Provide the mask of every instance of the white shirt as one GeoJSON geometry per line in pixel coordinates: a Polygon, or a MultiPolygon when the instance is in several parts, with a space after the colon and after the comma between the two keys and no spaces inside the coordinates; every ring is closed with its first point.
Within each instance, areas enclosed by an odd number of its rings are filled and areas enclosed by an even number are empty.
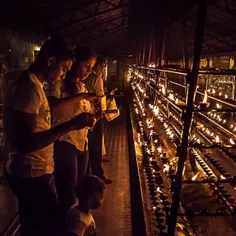
{"type": "MultiPolygon", "coordinates": [[[[94,72],[93,72],[83,81],[87,88],[89,93],[94,93],[96,96],[101,97],[105,95],[104,90],[104,88],[103,79],[100,77],[94,72]]],[[[95,106],[92,105],[91,109],[91,113],[95,114],[96,112],[95,106]]]]}
{"type": "MultiPolygon", "coordinates": [[[[85,99],[82,99],[75,104],[74,103],[73,109],[69,109],[64,111],[57,114],[53,117],[53,125],[57,125],[61,123],[65,122],[71,119],[77,115],[83,112],[89,112],[91,108],[91,106],[90,102],[85,99]]],[[[85,128],[78,130],[73,130],[69,132],[62,136],[59,140],[65,141],[70,143],[75,146],[78,150],[83,151],[87,149],[87,145],[84,145],[87,143],[87,139],[88,129],[86,126],[85,128]]],[[[64,83],[62,82],[57,82],[47,88],[47,96],[50,96],[58,98],[62,98],[69,97],[69,94],[66,92],[64,83]]],[[[86,87],[83,83],[79,81],[77,84],[77,88],[78,94],[81,93],[87,93],[87,91],[86,87]]]]}
{"type": "Polygon", "coordinates": [[[95,229],[96,227],[94,219],[91,213],[86,213],[82,212],[77,209],[77,205],[73,205],[75,206],[72,206],[68,214],[65,222],[66,232],[70,232],[73,233],[78,236],[91,236],[96,235],[95,229]]]}
{"type": "Polygon", "coordinates": [[[7,146],[9,150],[9,158],[7,162],[6,168],[9,174],[21,178],[31,178],[53,173],[54,169],[53,152],[53,143],[47,146],[34,152],[23,155],[19,152],[17,145],[15,142],[15,134],[14,111],[20,111],[26,113],[37,115],[36,127],[34,131],[35,133],[48,130],[51,128],[51,119],[50,108],[43,87],[43,85],[33,73],[29,72],[25,72],[24,76],[20,77],[15,83],[11,84],[7,89],[4,101],[4,105],[3,120],[7,146]]]}

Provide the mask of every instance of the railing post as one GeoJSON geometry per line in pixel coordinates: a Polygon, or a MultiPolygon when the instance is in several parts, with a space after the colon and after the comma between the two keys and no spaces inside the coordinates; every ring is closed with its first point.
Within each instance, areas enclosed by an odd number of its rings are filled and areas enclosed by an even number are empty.
{"type": "Polygon", "coordinates": [[[198,74],[200,62],[200,58],[203,40],[204,32],[204,27],[206,19],[207,13],[207,0],[200,0],[199,7],[197,23],[195,40],[194,47],[194,52],[193,67],[191,72],[187,76],[187,83],[189,83],[189,88],[188,97],[186,98],[187,104],[186,111],[184,115],[184,126],[182,134],[182,140],[177,172],[175,180],[175,187],[172,200],[171,212],[170,212],[168,228],[168,236],[175,236],[175,231],[178,214],[178,212],[180,201],[180,197],[182,186],[185,162],[187,155],[188,144],[190,131],[191,130],[193,111],[195,98],[196,94],[196,90],[198,78],[198,74]]]}

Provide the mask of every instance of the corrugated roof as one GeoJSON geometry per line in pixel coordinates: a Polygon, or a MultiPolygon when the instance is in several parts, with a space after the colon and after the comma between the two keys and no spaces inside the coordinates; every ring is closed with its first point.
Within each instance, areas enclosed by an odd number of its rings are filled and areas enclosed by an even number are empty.
{"type": "MultiPolygon", "coordinates": [[[[205,26],[205,31],[203,45],[202,54],[214,54],[228,52],[232,52],[236,51],[236,0],[215,0],[209,2],[207,13],[207,20],[205,26]]],[[[192,54],[194,38],[195,38],[196,20],[197,16],[198,6],[196,6],[186,13],[186,33],[188,42],[187,46],[189,54],[192,54]]],[[[183,27],[184,23],[183,18],[173,24],[168,30],[167,45],[171,43],[174,36],[176,46],[182,50],[183,46],[183,27]]]]}
{"type": "MultiPolygon", "coordinates": [[[[129,45],[135,45],[136,41],[150,38],[150,33],[154,27],[156,31],[155,35],[156,39],[162,34],[162,30],[170,25],[172,26],[168,28],[166,45],[168,50],[175,54],[180,53],[183,43],[183,20],[183,16],[186,15],[186,30],[188,37],[188,51],[192,54],[193,42],[195,36],[196,18],[198,9],[197,4],[200,0],[167,0],[163,1],[151,0],[74,0],[67,1],[63,0],[8,0],[3,2],[0,11],[0,17],[2,22],[10,22],[18,26],[32,29],[36,34],[53,35],[61,35],[71,42],[86,44],[97,47],[109,47],[115,48],[117,43],[128,49],[133,48],[129,45]],[[127,37],[128,28],[132,37],[127,37]]],[[[203,49],[203,54],[209,54],[221,52],[236,51],[236,0],[209,0],[209,4],[203,49]]]]}

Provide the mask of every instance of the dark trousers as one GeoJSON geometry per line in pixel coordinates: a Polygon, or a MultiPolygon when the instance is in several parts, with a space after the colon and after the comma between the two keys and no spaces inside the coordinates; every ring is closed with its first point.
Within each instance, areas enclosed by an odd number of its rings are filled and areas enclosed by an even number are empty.
{"type": "Polygon", "coordinates": [[[76,199],[75,190],[78,179],[83,177],[86,173],[88,165],[88,151],[80,151],[73,145],[67,142],[63,141],[59,142],[59,141],[55,143],[54,148],[55,170],[54,169],[55,181],[58,194],[58,200],[60,212],[60,217],[64,218],[68,212],[70,208],[75,202],[76,199]]]}
{"type": "Polygon", "coordinates": [[[89,131],[89,136],[88,134],[89,142],[89,158],[92,174],[97,176],[99,177],[103,176],[104,172],[102,166],[102,144],[103,126],[102,119],[100,119],[95,125],[92,131],[89,131]]]}
{"type": "Polygon", "coordinates": [[[55,230],[57,226],[57,194],[54,181],[54,176],[49,174],[34,178],[28,179],[21,179],[7,175],[8,182],[10,187],[16,196],[18,200],[20,223],[21,224],[20,231],[20,235],[23,236],[47,236],[56,235],[55,230]]]}

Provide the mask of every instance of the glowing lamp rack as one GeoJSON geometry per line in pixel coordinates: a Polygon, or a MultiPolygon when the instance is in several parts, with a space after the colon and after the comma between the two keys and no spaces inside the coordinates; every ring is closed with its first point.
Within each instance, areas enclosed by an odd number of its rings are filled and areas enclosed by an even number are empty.
{"type": "MultiPolygon", "coordinates": [[[[174,171],[168,160],[168,158],[165,146],[161,141],[158,134],[154,130],[153,121],[156,111],[154,108],[146,109],[136,90],[137,87],[139,91],[140,89],[139,85],[136,86],[132,83],[133,97],[133,109],[135,122],[134,122],[137,135],[137,141],[139,145],[142,157],[142,164],[144,168],[144,172],[146,177],[146,182],[149,193],[154,228],[154,235],[167,235],[168,218],[171,207],[171,201],[172,183],[174,171]],[[148,120],[148,116],[152,114],[153,118],[148,120]]],[[[189,221],[184,215],[184,210],[181,206],[182,217],[178,221],[178,231],[185,235],[194,235],[189,221]]],[[[164,116],[160,115],[156,118],[164,125],[166,121],[164,116]]]]}
{"type": "MultiPolygon", "coordinates": [[[[153,208],[153,213],[156,217],[157,229],[164,235],[167,231],[168,220],[175,183],[175,176],[178,163],[178,159],[184,115],[184,111],[186,107],[185,99],[178,94],[168,89],[168,84],[173,84],[180,87],[185,88],[184,83],[177,83],[166,78],[168,73],[177,74],[183,76],[187,75],[187,71],[181,70],[158,68],[153,68],[142,66],[134,68],[131,74],[131,85],[133,93],[133,100],[138,140],[141,149],[148,188],[150,193],[150,197],[153,208]],[[171,141],[175,148],[176,153],[172,156],[168,155],[166,143],[167,140],[171,141]],[[160,138],[159,133],[160,129],[164,129],[166,133],[166,138],[160,138]],[[163,72],[165,77],[161,77],[163,72]],[[165,83],[167,79],[169,83],[165,83]]],[[[208,184],[213,193],[221,203],[225,205],[225,209],[218,208],[215,213],[207,209],[196,212],[190,209],[185,210],[182,204],[179,210],[179,214],[178,223],[176,229],[191,235],[193,232],[187,218],[180,218],[184,216],[190,217],[193,216],[225,216],[236,214],[236,178],[235,174],[236,166],[236,154],[232,150],[236,149],[235,141],[236,139],[236,126],[230,123],[219,114],[231,113],[236,111],[236,104],[226,99],[220,99],[212,95],[208,97],[217,104],[215,108],[210,108],[208,102],[204,101],[195,105],[192,129],[188,150],[190,162],[193,170],[197,168],[201,170],[205,177],[200,179],[200,171],[189,179],[184,179],[183,184],[208,184]],[[214,150],[213,154],[207,150],[214,150]]],[[[223,75],[236,76],[235,71],[200,71],[199,74],[208,75],[219,76],[223,75]]],[[[207,94],[198,91],[199,96],[207,94]]]]}

